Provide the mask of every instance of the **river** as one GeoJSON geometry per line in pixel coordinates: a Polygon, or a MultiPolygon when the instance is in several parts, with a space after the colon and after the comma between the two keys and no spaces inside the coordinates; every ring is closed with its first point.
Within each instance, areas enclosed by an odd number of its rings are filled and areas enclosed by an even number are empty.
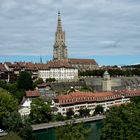
{"type": "MultiPolygon", "coordinates": [[[[92,131],[88,139],[89,140],[100,140],[101,133],[101,129],[103,125],[103,121],[98,121],[94,122],[91,122],[83,124],[87,127],[91,128],[91,132],[92,131]]],[[[36,131],[34,132],[35,140],[57,140],[56,138],[55,129],[53,128],[49,129],[48,129],[36,131]]]]}

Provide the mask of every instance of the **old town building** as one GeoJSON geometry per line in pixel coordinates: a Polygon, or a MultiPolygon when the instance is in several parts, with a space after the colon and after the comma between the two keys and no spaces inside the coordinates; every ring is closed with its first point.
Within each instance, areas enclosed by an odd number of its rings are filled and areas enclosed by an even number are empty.
{"type": "Polygon", "coordinates": [[[98,68],[98,66],[97,62],[93,59],[84,59],[72,58],[68,58],[68,52],[67,47],[65,43],[65,33],[62,29],[61,19],[60,14],[60,12],[58,12],[58,19],[57,26],[57,30],[55,34],[55,42],[53,48],[53,60],[60,60],[67,59],[68,63],[73,67],[79,70],[80,71],[93,70],[98,68]]]}
{"type": "Polygon", "coordinates": [[[46,64],[39,64],[38,67],[38,77],[43,79],[45,82],[45,80],[50,78],[54,78],[58,81],[73,81],[77,80],[78,76],[78,70],[73,67],[69,64],[67,60],[63,59],[65,60],[59,60],[51,61],[46,64]]]}
{"type": "Polygon", "coordinates": [[[92,115],[97,105],[101,105],[104,109],[105,111],[109,109],[110,107],[114,106],[118,106],[122,104],[125,104],[130,102],[130,98],[136,96],[140,96],[140,90],[130,90],[132,91],[126,90],[121,90],[123,91],[101,92],[96,93],[88,92],[80,92],[80,91],[69,93],[71,94],[57,96],[54,101],[55,103],[55,107],[59,108],[58,109],[57,113],[61,113],[62,115],[66,115],[66,112],[71,109],[76,113],[74,114],[78,114],[78,110],[82,108],[82,109],[85,108],[90,109],[90,112],[92,115]]]}

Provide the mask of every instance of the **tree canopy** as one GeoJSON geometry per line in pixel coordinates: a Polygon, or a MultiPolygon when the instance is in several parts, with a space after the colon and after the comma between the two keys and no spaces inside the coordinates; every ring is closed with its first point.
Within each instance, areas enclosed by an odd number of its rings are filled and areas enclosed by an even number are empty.
{"type": "MultiPolygon", "coordinates": [[[[109,69],[108,71],[110,75],[111,76],[115,76],[113,77],[118,76],[130,76],[135,75],[140,76],[140,69],[136,68],[137,69],[128,69],[124,70],[118,69],[109,69]]],[[[83,71],[78,73],[80,77],[81,76],[103,76],[103,74],[105,70],[101,69],[97,70],[94,70],[90,71],[92,70],[83,71]]]]}
{"type": "Polygon", "coordinates": [[[21,138],[26,140],[27,139],[32,139],[32,128],[30,124],[28,119],[24,119],[24,122],[20,115],[17,111],[13,111],[15,112],[12,112],[7,116],[3,118],[3,120],[2,124],[4,128],[4,130],[6,130],[8,132],[13,132],[19,135],[21,138]]]}
{"type": "Polygon", "coordinates": [[[83,117],[89,116],[90,109],[85,108],[85,109],[82,108],[78,110],[80,116],[83,117]]]}
{"type": "Polygon", "coordinates": [[[38,84],[40,84],[44,83],[44,82],[42,78],[39,78],[36,80],[35,81],[33,84],[34,89],[38,84]]]}
{"type": "Polygon", "coordinates": [[[0,89],[0,123],[2,123],[3,118],[10,114],[12,112],[16,110],[17,110],[18,104],[17,100],[14,98],[13,97],[9,92],[1,88],[0,89]]]}
{"type": "Polygon", "coordinates": [[[87,140],[87,139],[89,135],[91,130],[89,128],[85,128],[83,123],[78,124],[74,124],[74,122],[69,122],[71,123],[67,123],[65,126],[57,127],[56,129],[57,139],[60,140],[87,140]]]}
{"type": "Polygon", "coordinates": [[[48,82],[53,82],[57,80],[54,78],[47,78],[46,80],[46,84],[48,82]]]}
{"type": "Polygon", "coordinates": [[[68,119],[69,119],[74,115],[74,111],[72,109],[68,109],[70,110],[67,110],[66,114],[68,119]]]}
{"type": "Polygon", "coordinates": [[[21,71],[17,82],[18,86],[19,89],[28,90],[33,89],[33,82],[31,76],[31,74],[25,71],[21,71]]]}
{"type": "MultiPolygon", "coordinates": [[[[0,88],[0,128],[1,128],[7,131],[8,132],[13,132],[17,134],[23,138],[21,139],[28,139],[32,138],[32,129],[30,125],[27,120],[25,120],[23,121],[20,115],[17,111],[18,107],[18,103],[16,99],[7,91],[3,89],[0,88]]],[[[8,139],[9,135],[4,139],[8,139]]],[[[10,135],[14,135],[13,133],[10,135]]],[[[16,140],[16,138],[14,139],[16,140]]]]}
{"type": "Polygon", "coordinates": [[[97,105],[95,109],[95,114],[99,114],[104,112],[104,108],[100,105],[97,105]]]}
{"type": "Polygon", "coordinates": [[[134,99],[134,102],[131,103],[126,105],[123,105],[119,107],[112,107],[109,111],[106,116],[106,118],[104,122],[104,126],[102,130],[102,133],[101,140],[120,140],[138,140],[140,137],[140,105],[140,101],[136,100],[137,102],[136,103],[134,99]]]}
{"type": "Polygon", "coordinates": [[[0,87],[6,90],[12,94],[12,95],[18,100],[19,104],[25,94],[25,91],[24,90],[18,89],[17,85],[17,81],[9,83],[8,83],[4,81],[0,80],[0,87]]]}
{"type": "Polygon", "coordinates": [[[43,99],[39,98],[36,98],[32,100],[31,107],[30,119],[32,122],[33,123],[40,123],[47,122],[51,120],[51,115],[50,111],[51,113],[50,105],[45,103],[44,103],[43,99]]]}

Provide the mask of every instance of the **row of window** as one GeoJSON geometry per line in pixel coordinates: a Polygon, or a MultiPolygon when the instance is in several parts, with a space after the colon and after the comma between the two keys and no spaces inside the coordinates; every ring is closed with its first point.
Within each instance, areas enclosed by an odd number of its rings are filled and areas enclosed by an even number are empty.
{"type": "MultiPolygon", "coordinates": [[[[104,108],[107,104],[107,106],[111,106],[115,104],[116,103],[122,103],[120,100],[119,101],[109,102],[104,103],[106,102],[103,103],[99,103],[98,105],[102,105],[104,108]]],[[[75,106],[76,111],[77,110],[82,108],[86,108],[87,106],[85,105],[81,105],[83,106],[75,106]]],[[[68,111],[70,109],[74,110],[74,107],[69,107],[71,108],[68,107],[66,108],[61,109],[64,111],[68,111]]],[[[88,109],[89,108],[95,109],[94,108],[97,106],[94,104],[92,105],[88,105],[88,109]]],[[[126,100],[125,102],[127,102],[126,100]]],[[[128,98],[128,100],[129,100],[129,99],[128,98]]]]}

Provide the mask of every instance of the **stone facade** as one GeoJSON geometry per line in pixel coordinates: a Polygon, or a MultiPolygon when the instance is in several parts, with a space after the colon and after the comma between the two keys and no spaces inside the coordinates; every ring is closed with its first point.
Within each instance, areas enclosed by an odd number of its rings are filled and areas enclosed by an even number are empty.
{"type": "Polygon", "coordinates": [[[53,49],[53,60],[59,60],[67,58],[67,46],[65,44],[65,33],[62,29],[61,21],[60,12],[58,12],[58,17],[57,30],[55,34],[55,41],[53,49]]]}
{"type": "Polygon", "coordinates": [[[111,91],[111,79],[109,74],[106,70],[103,76],[102,85],[102,91],[111,91]]]}

